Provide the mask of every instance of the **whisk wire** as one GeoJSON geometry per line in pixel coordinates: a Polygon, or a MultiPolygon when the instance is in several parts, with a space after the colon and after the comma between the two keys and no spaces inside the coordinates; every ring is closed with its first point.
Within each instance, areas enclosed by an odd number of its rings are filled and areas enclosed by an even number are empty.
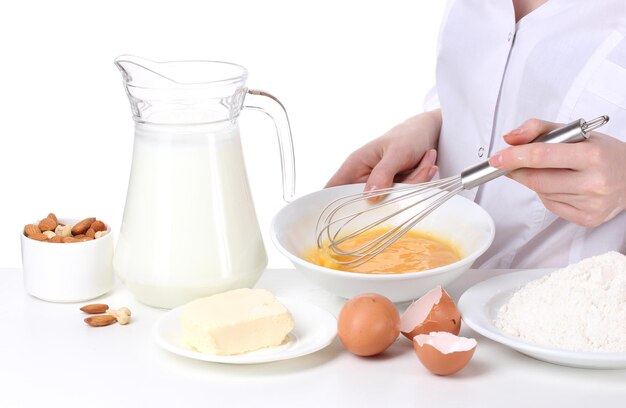
{"type": "Polygon", "coordinates": [[[458,177],[451,177],[437,181],[404,187],[395,187],[348,195],[335,200],[328,204],[321,212],[316,224],[317,245],[321,248],[323,243],[323,236],[326,235],[328,241],[339,244],[351,238],[349,238],[381,224],[394,217],[399,213],[415,205],[411,205],[399,210],[388,216],[384,217],[376,222],[354,231],[350,235],[337,240],[337,238],[343,230],[345,226],[351,223],[357,218],[371,211],[378,211],[383,208],[405,200],[413,196],[421,195],[425,191],[433,190],[434,192],[431,197],[422,198],[422,202],[439,193],[438,189],[446,189],[458,182],[458,177]],[[404,191],[409,191],[408,193],[397,195],[376,206],[374,206],[336,218],[336,214],[343,209],[353,204],[362,202],[364,200],[373,197],[386,195],[391,192],[397,193],[404,191]],[[331,227],[342,222],[346,221],[332,233],[331,227]]]}
{"type": "Polygon", "coordinates": [[[445,190],[445,194],[434,201],[424,210],[413,216],[396,227],[384,234],[387,239],[376,239],[377,245],[371,248],[368,248],[366,252],[357,252],[345,251],[341,254],[345,256],[350,256],[349,260],[344,261],[335,259],[335,263],[342,265],[348,265],[352,267],[356,267],[368,261],[386,249],[394,243],[403,235],[414,227],[418,223],[435,210],[464,188],[460,185],[452,190],[445,190]]]}
{"type": "Polygon", "coordinates": [[[452,177],[444,179],[406,187],[383,189],[361,194],[353,194],[333,201],[321,213],[316,227],[318,246],[322,247],[324,235],[329,240],[328,248],[336,255],[350,258],[346,260],[336,259],[337,264],[356,266],[361,265],[387,248],[395,242],[425,217],[445,202],[463,188],[459,177],[452,177]],[[417,207],[423,208],[387,231],[357,247],[349,250],[342,249],[341,245],[367,231],[395,218],[400,214],[417,207]],[[379,211],[383,208],[411,198],[416,200],[391,213],[338,238],[346,226],[351,224],[354,220],[371,211],[379,211]],[[340,211],[374,196],[386,195],[392,191],[396,193],[381,204],[349,213],[349,214],[337,217],[340,211]],[[319,228],[323,219],[323,228],[319,228]]]}
{"type": "MultiPolygon", "coordinates": [[[[399,201],[403,200],[417,194],[412,192],[410,192],[386,201],[388,202],[383,203],[377,207],[366,209],[356,214],[343,217],[328,223],[329,226],[349,218],[333,235],[334,244],[340,244],[350,239],[354,236],[367,230],[379,225],[392,218],[405,209],[402,209],[384,217],[375,222],[352,233],[338,240],[336,238],[347,224],[351,222],[358,217],[363,215],[368,212],[378,210],[387,206],[394,204],[399,201]]],[[[405,208],[406,210],[414,205],[405,208]]]]}
{"type": "MultiPolygon", "coordinates": [[[[386,216],[381,218],[376,221],[361,228],[341,238],[342,239],[333,239],[329,246],[335,253],[339,254],[346,255],[343,251],[339,250],[339,245],[354,238],[354,237],[387,221],[394,218],[399,214],[426,202],[440,194],[446,190],[434,189],[431,191],[427,192],[425,197],[420,197],[420,199],[386,216]]],[[[392,204],[398,201],[406,200],[408,197],[424,194],[422,190],[418,192],[407,193],[393,199],[389,200],[389,202],[378,207],[376,208],[381,208],[385,205],[392,204]]],[[[373,208],[362,211],[342,225],[334,236],[335,238],[342,229],[355,218],[369,211],[377,209],[373,208]]],[[[399,229],[401,225],[388,231],[380,236],[382,239],[399,229]]],[[[355,249],[351,251],[357,253],[371,245],[366,244],[361,247],[355,249]]],[[[380,240],[379,239],[375,239],[370,242],[374,244],[380,240]]]]}

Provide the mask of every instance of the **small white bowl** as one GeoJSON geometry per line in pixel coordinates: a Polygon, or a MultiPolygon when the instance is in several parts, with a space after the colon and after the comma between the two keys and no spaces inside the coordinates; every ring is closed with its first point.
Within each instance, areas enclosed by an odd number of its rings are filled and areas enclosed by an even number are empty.
{"type": "MultiPolygon", "coordinates": [[[[21,242],[24,283],[26,292],[33,296],[46,301],[55,302],[79,302],[99,297],[112,289],[114,281],[112,264],[113,248],[113,239],[109,224],[107,227],[108,234],[90,241],[69,243],[54,243],[38,241],[27,237],[21,232],[21,242]]],[[[59,219],[60,223],[73,225],[80,220],[70,219],[59,219]]]]}
{"type": "MultiPolygon", "coordinates": [[[[377,293],[385,296],[394,302],[402,302],[414,300],[438,285],[445,286],[469,269],[474,261],[489,248],[494,238],[495,232],[494,222],[487,212],[474,202],[461,196],[454,196],[448,201],[415,226],[413,230],[426,232],[446,239],[455,244],[462,254],[463,258],[455,263],[430,270],[397,274],[369,274],[340,271],[312,264],[301,257],[316,244],[315,227],[320,213],[325,206],[332,201],[343,196],[363,192],[364,184],[353,184],[321,190],[302,197],[289,204],[277,213],[272,222],[271,237],[278,250],[285,255],[304,276],[328,291],[344,298],[350,298],[363,293],[377,293]]],[[[364,221],[375,219],[381,213],[366,217],[364,221]]]]}

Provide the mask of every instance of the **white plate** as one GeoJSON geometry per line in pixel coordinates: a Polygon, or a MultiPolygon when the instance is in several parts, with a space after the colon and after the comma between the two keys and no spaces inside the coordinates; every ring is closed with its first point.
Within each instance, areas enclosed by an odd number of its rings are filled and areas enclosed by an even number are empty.
{"type": "Polygon", "coordinates": [[[152,333],[157,344],[166,350],[178,355],[198,360],[213,362],[235,364],[256,364],[289,359],[306,355],[317,351],[329,345],[335,337],[337,332],[337,323],[335,317],[324,309],[311,304],[279,298],[279,300],[291,313],[295,323],[295,327],[289,335],[286,343],[276,347],[263,349],[238,355],[229,356],[205,354],[187,348],[183,343],[180,321],[182,306],[169,311],[154,323],[152,333]]]}
{"type": "Polygon", "coordinates": [[[538,270],[529,270],[504,274],[487,280],[475,285],[466,291],[461,297],[458,304],[464,322],[472,329],[484,336],[534,358],[548,362],[566,366],[585,368],[608,369],[626,368],[626,353],[616,352],[578,352],[552,348],[531,343],[509,335],[496,328],[493,323],[501,306],[510,298],[515,291],[528,282],[551,272],[555,269],[540,269],[538,270]]]}

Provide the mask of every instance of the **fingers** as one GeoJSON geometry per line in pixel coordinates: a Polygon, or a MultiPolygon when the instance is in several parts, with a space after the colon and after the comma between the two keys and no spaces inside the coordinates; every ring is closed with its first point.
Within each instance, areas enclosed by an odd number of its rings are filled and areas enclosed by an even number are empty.
{"type": "Polygon", "coordinates": [[[401,162],[399,161],[397,156],[391,152],[387,152],[372,170],[367,182],[364,190],[368,191],[386,188],[391,186],[394,178],[396,174],[404,170],[401,162]]]}
{"type": "MultiPolygon", "coordinates": [[[[378,164],[373,168],[364,188],[365,192],[375,190],[388,188],[392,186],[397,175],[407,168],[406,163],[399,159],[400,154],[394,154],[391,152],[387,152],[378,164]]],[[[432,149],[424,153],[417,168],[406,177],[411,177],[417,180],[427,179],[432,172],[433,177],[436,169],[432,169],[437,157],[436,151],[432,149]]],[[[383,196],[370,197],[370,201],[375,202],[383,199],[383,196]]]]}
{"type": "Polygon", "coordinates": [[[349,164],[347,159],[340,167],[327,183],[324,188],[327,188],[347,184],[351,184],[353,179],[355,178],[354,175],[356,171],[354,164],[350,163],[349,164]]]}
{"type": "Polygon", "coordinates": [[[372,154],[366,151],[365,152],[363,147],[362,149],[356,151],[347,157],[347,158],[337,171],[326,184],[325,188],[360,182],[364,182],[370,174],[371,168],[367,163],[366,160],[372,160],[377,161],[377,158],[369,158],[372,154]]]}
{"type": "Polygon", "coordinates": [[[529,144],[539,136],[559,127],[560,125],[556,123],[535,119],[529,119],[517,128],[510,131],[504,136],[504,140],[509,144],[515,146],[520,146],[520,148],[510,148],[499,152],[492,156],[489,161],[492,166],[503,169],[513,169],[525,167],[544,168],[569,168],[571,167],[562,165],[563,161],[555,161],[553,165],[546,165],[547,160],[557,160],[563,157],[559,157],[558,152],[553,152],[549,144],[529,144]]]}
{"type": "Polygon", "coordinates": [[[554,214],[568,221],[587,228],[597,227],[617,214],[614,213],[607,213],[603,211],[597,211],[597,208],[590,208],[589,203],[581,196],[575,196],[583,199],[578,201],[579,205],[572,201],[572,196],[564,194],[562,195],[553,195],[549,197],[539,195],[545,207],[554,214]]]}
{"type": "MultiPolygon", "coordinates": [[[[391,187],[397,174],[406,169],[406,165],[403,161],[399,159],[398,155],[388,152],[372,170],[365,187],[365,191],[380,189],[391,187]]],[[[427,177],[428,170],[424,173],[423,169],[432,167],[435,163],[437,154],[435,150],[431,149],[424,154],[417,168],[408,176],[420,177],[427,177]]]]}
{"type": "Polygon", "coordinates": [[[430,181],[436,174],[438,170],[438,166],[427,166],[429,167],[424,167],[420,169],[417,169],[408,176],[404,178],[394,180],[395,182],[412,184],[423,183],[430,181]]]}
{"type": "Polygon", "coordinates": [[[612,218],[622,211],[622,207],[615,203],[614,196],[615,189],[611,187],[611,182],[600,173],[595,171],[582,172],[563,169],[519,169],[510,173],[509,177],[528,187],[536,192],[547,209],[556,215],[569,221],[585,227],[595,227],[612,218]]]}
{"type": "Polygon", "coordinates": [[[546,209],[556,215],[568,221],[573,222],[577,224],[582,225],[582,219],[584,215],[580,210],[573,206],[567,203],[558,201],[551,200],[544,197],[541,197],[542,202],[546,209]]]}
{"type": "Polygon", "coordinates": [[[413,184],[426,182],[431,180],[435,175],[438,169],[435,165],[436,160],[437,156],[437,150],[432,149],[427,151],[421,161],[418,167],[408,174],[402,177],[396,177],[395,181],[405,183],[411,183],[413,184]]]}
{"type": "Polygon", "coordinates": [[[540,194],[554,194],[568,192],[576,192],[581,190],[581,186],[584,182],[580,173],[576,171],[565,169],[519,169],[511,172],[508,176],[518,182],[540,194]]]}
{"type": "Polygon", "coordinates": [[[537,137],[557,127],[555,123],[532,120],[526,122],[519,128],[505,135],[505,141],[514,145],[497,153],[489,159],[490,165],[502,169],[511,170],[509,177],[534,190],[549,211],[566,220],[585,227],[595,227],[611,219],[625,209],[626,185],[623,180],[626,179],[626,167],[624,159],[626,155],[626,144],[612,137],[595,132],[591,133],[588,139],[579,143],[529,143],[537,137]]]}
{"type": "Polygon", "coordinates": [[[529,143],[536,138],[541,135],[555,129],[560,126],[559,124],[537,119],[531,119],[524,122],[522,125],[515,129],[504,135],[504,139],[508,144],[515,145],[525,144],[529,143]]]}
{"type": "Polygon", "coordinates": [[[557,168],[577,170],[581,170],[588,167],[591,156],[588,153],[589,145],[586,141],[578,143],[534,143],[510,147],[503,150],[493,155],[489,160],[489,164],[494,167],[501,169],[538,168],[557,168]]]}

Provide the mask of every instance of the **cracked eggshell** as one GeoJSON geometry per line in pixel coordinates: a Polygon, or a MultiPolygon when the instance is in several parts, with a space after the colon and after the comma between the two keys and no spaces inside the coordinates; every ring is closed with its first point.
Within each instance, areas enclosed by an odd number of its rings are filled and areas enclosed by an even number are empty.
{"type": "Polygon", "coordinates": [[[445,376],[453,374],[464,368],[472,358],[476,348],[477,343],[475,339],[462,337],[457,336],[447,332],[433,332],[429,334],[421,334],[416,336],[413,340],[413,345],[417,356],[422,363],[428,370],[437,375],[445,376]]]}
{"type": "Polygon", "coordinates": [[[364,356],[371,356],[384,352],[399,337],[400,316],[393,303],[387,298],[381,295],[369,293],[356,296],[345,303],[338,317],[338,336],[346,348],[355,355],[364,356]]]}
{"type": "Polygon", "coordinates": [[[428,292],[416,301],[411,304],[401,316],[400,329],[401,333],[411,341],[417,334],[427,334],[431,332],[436,332],[443,331],[458,335],[461,325],[461,315],[453,300],[445,290],[439,286],[428,292]]]}

